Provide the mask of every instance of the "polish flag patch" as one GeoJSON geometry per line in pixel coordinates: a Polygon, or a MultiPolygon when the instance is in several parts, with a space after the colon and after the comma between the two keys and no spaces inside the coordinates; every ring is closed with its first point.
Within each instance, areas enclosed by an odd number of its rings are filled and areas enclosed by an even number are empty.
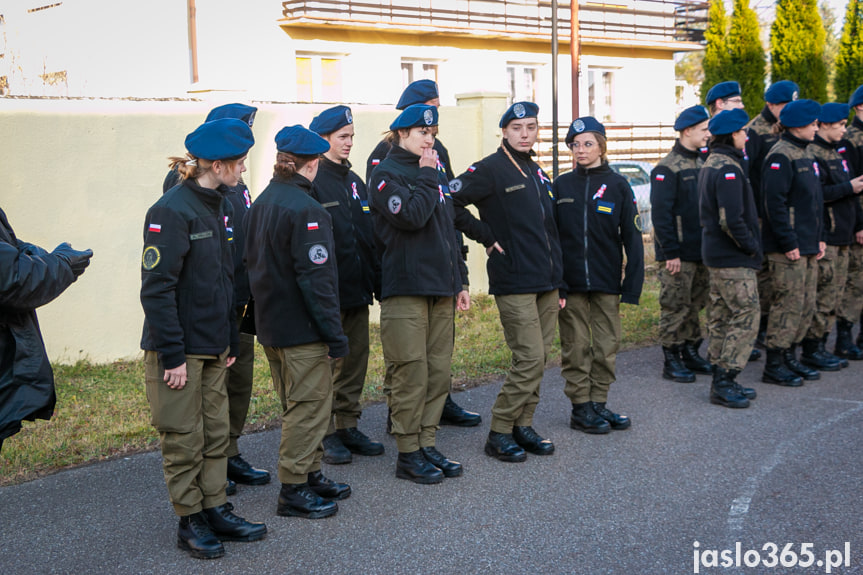
{"type": "Polygon", "coordinates": [[[843,146],[843,147],[838,148],[837,151],[838,153],[842,154],[846,153],[846,147],[843,146]]]}
{"type": "Polygon", "coordinates": [[[467,170],[467,171],[472,173],[473,172],[477,169],[476,168],[474,165],[471,165],[467,170]]]}
{"type": "Polygon", "coordinates": [[[665,179],[665,175],[663,174],[656,174],[655,178],[657,182],[658,181],[664,181],[665,179]]]}
{"type": "Polygon", "coordinates": [[[148,231],[151,232],[160,233],[161,231],[161,225],[159,224],[155,224],[151,223],[150,225],[149,223],[148,231]]]}
{"type": "Polygon", "coordinates": [[[378,191],[382,191],[386,186],[386,184],[385,180],[383,180],[378,184],[377,189],[378,191]]]}
{"type": "Polygon", "coordinates": [[[307,223],[307,229],[308,231],[317,230],[319,229],[319,226],[317,222],[311,222],[307,223]]]}
{"type": "Polygon", "coordinates": [[[778,170],[781,168],[781,164],[779,163],[771,163],[770,168],[772,170],[778,170]]]}
{"type": "Polygon", "coordinates": [[[725,180],[735,180],[736,178],[736,174],[734,173],[726,173],[724,177],[725,177],[725,180]]]}
{"type": "Polygon", "coordinates": [[[372,158],[371,164],[374,166],[376,166],[380,164],[381,160],[379,159],[374,158],[373,160],[372,158]]]}

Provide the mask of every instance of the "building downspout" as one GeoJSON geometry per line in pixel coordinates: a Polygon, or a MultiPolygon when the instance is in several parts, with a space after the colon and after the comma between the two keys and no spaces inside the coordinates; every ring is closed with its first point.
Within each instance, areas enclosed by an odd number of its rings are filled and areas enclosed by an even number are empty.
{"type": "Polygon", "coordinates": [[[195,0],[187,0],[188,14],[189,55],[190,61],[190,72],[191,80],[193,84],[197,83],[199,79],[198,72],[197,36],[196,29],[196,9],[195,0]]]}

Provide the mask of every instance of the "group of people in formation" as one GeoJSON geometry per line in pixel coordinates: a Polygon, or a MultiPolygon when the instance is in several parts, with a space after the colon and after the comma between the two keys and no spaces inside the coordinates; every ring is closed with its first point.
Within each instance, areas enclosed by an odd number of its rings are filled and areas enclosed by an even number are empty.
{"type": "Polygon", "coordinates": [[[735,381],[748,362],[762,357],[755,343],[767,351],[761,382],[793,387],[819,378],[822,371],[838,371],[854,360],[863,360],[863,329],[854,341],[852,331],[863,307],[863,86],[858,87],[848,103],[820,103],[798,98],[799,88],[793,81],[775,81],[763,94],[767,105],[752,121],[744,110],[739,83],[730,80],[713,86],[705,97],[711,111],[696,105],[681,112],[674,126],[680,135],[672,150],[651,172],[651,195],[655,253],[659,266],[661,318],[659,328],[664,357],[663,378],[679,382],[694,382],[698,373],[712,375],[710,402],[726,407],[747,408],[757,392],[735,381]],[[702,340],[698,313],[707,307],[708,360],[697,353],[702,340]],[[836,323],[837,333],[832,354],[825,346],[836,323]]]}
{"type": "MultiPolygon", "coordinates": [[[[482,418],[456,405],[449,393],[455,314],[471,307],[463,235],[486,249],[488,278],[513,362],[494,404],[484,453],[506,463],[554,453],[554,444],[532,427],[545,363],[559,324],[564,392],[571,402],[570,427],[592,435],[627,429],[632,422],[607,405],[621,333],[619,303],[638,304],[644,276],[642,231],[634,195],[626,179],[609,168],[605,126],[591,116],[574,119],[565,140],[573,155],[574,169],[553,182],[533,159],[538,132],[538,105],[515,101],[500,118],[501,147],[455,177],[447,150],[437,137],[439,97],[436,83],[422,79],[405,88],[386,136],[367,160],[365,183],[352,169],[353,117],[347,105],[324,109],[308,126],[285,126],[275,137],[277,153],[272,180],[253,202],[243,179],[256,108],[237,103],[218,107],[185,140],[186,155],[172,158],[161,197],[148,211],[144,225],[141,299],[145,314],[142,342],[152,423],[160,433],[165,481],[178,519],[178,546],[199,559],[224,555],[223,541],[254,541],[266,536],[267,526],[238,517],[227,497],[241,485],[268,484],[271,474],[248,463],[237,449],[251,395],[255,335],[264,349],[282,409],[277,515],[319,518],[333,515],[352,488],[322,475],[322,463],[349,464],[354,455],[378,456],[385,447],[359,430],[360,400],[369,357],[369,304],[379,299],[388,425],[397,447],[396,477],[429,485],[462,475],[464,467],[437,448],[438,425],[476,426],[482,418]]],[[[756,393],[737,384],[735,376],[753,357],[760,308],[766,317],[767,365],[763,380],[790,386],[863,355],[850,336],[863,293],[852,270],[863,269],[863,212],[858,197],[863,146],[863,87],[852,97],[856,132],[843,141],[848,105],[796,100],[796,85],[779,81],[766,91],[767,107],[752,124],[742,108],[738,84],[726,81],[708,94],[714,117],[700,106],[685,110],[674,124],[681,138],[651,174],[656,253],[660,265],[664,377],[693,382],[695,373],[712,373],[711,402],[744,408],[756,393]],[[698,312],[708,305],[709,359],[701,357],[698,312]],[[837,356],[827,353],[824,342],[838,312],[837,356]],[[804,354],[799,362],[793,352],[802,341],[804,354]]]]}

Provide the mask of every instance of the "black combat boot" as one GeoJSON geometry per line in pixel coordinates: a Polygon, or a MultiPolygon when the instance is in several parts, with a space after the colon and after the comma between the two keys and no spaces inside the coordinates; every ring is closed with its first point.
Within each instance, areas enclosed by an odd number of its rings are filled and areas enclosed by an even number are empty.
{"type": "Polygon", "coordinates": [[[625,415],[615,413],[606,407],[606,402],[591,402],[594,410],[597,415],[609,423],[612,430],[624,430],[630,427],[632,421],[625,415]]]}
{"type": "Polygon", "coordinates": [[[294,516],[314,519],[327,517],[335,514],[338,510],[338,504],[334,501],[324,499],[311,489],[308,483],[294,484],[287,484],[283,483],[278,498],[277,514],[281,516],[294,516]]]}
{"type": "Polygon", "coordinates": [[[449,478],[461,476],[463,472],[462,465],[458,462],[447,458],[434,447],[421,447],[420,451],[425,459],[430,463],[442,471],[445,477],[449,478]]]}
{"type": "Polygon", "coordinates": [[[753,348],[751,352],[750,353],[748,360],[749,362],[753,362],[758,360],[761,358],[762,354],[760,350],[753,348]]]}
{"type": "Polygon", "coordinates": [[[324,451],[322,458],[323,462],[334,465],[348,464],[352,462],[352,456],[351,451],[347,449],[338,435],[334,433],[325,436],[322,443],[324,451]]]}
{"type": "Polygon", "coordinates": [[[820,338],[804,338],[801,343],[802,350],[801,355],[800,362],[809,367],[822,371],[839,371],[841,367],[839,359],[826,353],[822,348],[823,344],[820,338]]]}
{"type": "Polygon", "coordinates": [[[663,346],[664,363],[662,377],[669,380],[682,383],[693,383],[696,379],[695,374],[684,366],[680,358],[680,346],[676,345],[668,347],[663,346]]]}
{"type": "Polygon", "coordinates": [[[238,454],[227,459],[227,474],[228,478],[236,483],[250,485],[263,485],[270,482],[270,475],[268,471],[259,469],[253,467],[238,454]]]}
{"type": "Polygon", "coordinates": [[[241,541],[248,542],[263,539],[267,533],[267,526],[263,523],[249,522],[233,513],[233,506],[230,502],[219,506],[203,510],[212,531],[220,541],[241,541]]]}
{"type": "Polygon", "coordinates": [[[515,426],[513,429],[513,438],[518,445],[528,452],[538,455],[550,455],[554,453],[555,447],[551,441],[542,437],[530,426],[515,426]]]}
{"type": "Polygon", "coordinates": [[[841,318],[837,318],[837,335],[834,349],[834,353],[837,357],[855,361],[863,360],[863,351],[854,342],[852,335],[853,323],[841,318]]]}
{"type": "Polygon", "coordinates": [[[827,350],[827,341],[829,334],[825,333],[820,339],[819,346],[819,352],[823,354],[829,358],[836,360],[839,364],[842,369],[849,367],[849,361],[845,358],[841,358],[832,353],[827,350]]]}
{"type": "Polygon", "coordinates": [[[767,355],[765,367],[762,377],[762,382],[792,387],[797,387],[803,385],[803,379],[788,368],[785,364],[784,360],[785,350],[774,348],[767,348],[767,355]]]}
{"type": "Polygon", "coordinates": [[[608,421],[597,414],[591,402],[584,402],[586,403],[573,404],[571,413],[570,426],[573,429],[579,430],[589,434],[605,434],[611,432],[611,427],[608,421]]]}
{"type": "Polygon", "coordinates": [[[465,427],[471,427],[479,425],[481,421],[481,417],[478,413],[467,411],[454,402],[448,393],[440,421],[440,425],[447,425],[465,427]]]}
{"type": "Polygon", "coordinates": [[[384,447],[381,443],[373,441],[355,427],[336,430],[336,433],[344,446],[352,453],[367,456],[376,456],[384,453],[384,447]]]}
{"type": "Polygon", "coordinates": [[[400,452],[397,459],[396,473],[396,477],[409,480],[415,483],[422,484],[432,484],[442,482],[445,477],[442,471],[426,459],[420,450],[410,452],[400,452]]]}
{"type": "Polygon", "coordinates": [[[312,491],[321,497],[328,500],[342,500],[348,498],[351,494],[351,488],[348,484],[338,483],[324,476],[320,470],[308,473],[308,484],[312,491]]]}
{"type": "Polygon", "coordinates": [[[751,388],[744,387],[736,381],[736,377],[741,372],[738,370],[727,370],[727,376],[738,393],[739,394],[750,400],[757,398],[757,391],[751,388]]]}
{"type": "Polygon", "coordinates": [[[490,431],[484,448],[486,454],[501,461],[508,462],[522,462],[526,460],[527,456],[525,451],[515,440],[512,434],[501,433],[490,431]]]}
{"type": "Polygon", "coordinates": [[[711,374],[713,366],[699,354],[698,349],[702,340],[685,342],[681,347],[681,355],[684,366],[694,373],[711,374]]]}
{"type": "Polygon", "coordinates": [[[801,363],[797,358],[797,344],[793,344],[783,352],[783,357],[785,365],[793,372],[801,376],[804,380],[813,381],[820,379],[820,372],[801,363]]]}
{"type": "Polygon", "coordinates": [[[762,315],[760,319],[758,332],[756,337],[755,346],[759,347],[763,349],[767,350],[767,333],[768,315],[762,315]]]}
{"type": "Polygon", "coordinates": [[[224,555],[225,550],[222,544],[212,531],[203,512],[199,512],[191,515],[180,517],[177,535],[177,544],[179,548],[189,553],[192,557],[204,559],[214,559],[224,555]]]}
{"type": "Polygon", "coordinates": [[[713,373],[713,377],[710,394],[710,402],[717,405],[732,408],[744,408],[749,407],[750,403],[748,399],[737,391],[729,372],[717,365],[713,373]]]}
{"type": "Polygon", "coordinates": [[[235,482],[230,479],[227,479],[226,484],[225,491],[226,495],[231,496],[236,495],[237,491],[237,486],[235,482]]]}

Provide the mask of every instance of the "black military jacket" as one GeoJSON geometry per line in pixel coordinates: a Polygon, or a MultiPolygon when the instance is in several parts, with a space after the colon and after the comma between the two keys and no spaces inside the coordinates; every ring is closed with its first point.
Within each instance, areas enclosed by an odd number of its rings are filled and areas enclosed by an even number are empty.
{"type": "MultiPolygon", "coordinates": [[[[372,173],[377,166],[384,160],[392,147],[390,143],[383,139],[375,148],[370,155],[367,161],[366,172],[366,182],[370,182],[372,178],[372,173]]],[[[440,140],[436,138],[434,143],[433,148],[438,154],[438,159],[445,174],[448,181],[455,177],[451,167],[450,157],[447,149],[440,140]]]]}
{"type": "Polygon", "coordinates": [[[588,169],[578,166],[575,170],[562,175],[553,184],[553,194],[556,199],[555,216],[562,248],[564,281],[568,292],[598,292],[621,295],[622,303],[638,304],[644,280],[643,243],[640,221],[633,192],[625,178],[612,170],[606,162],[597,167],[588,169]],[[626,252],[626,267],[622,278],[624,248],[626,252]]]}
{"type": "Polygon", "coordinates": [[[172,369],[184,363],[186,354],[219,355],[231,346],[231,355],[237,354],[238,334],[235,322],[233,283],[232,223],[229,203],[225,201],[226,188],[222,186],[217,190],[200,187],[194,180],[188,180],[164,194],[148,211],[144,225],[144,249],[142,257],[142,284],[140,297],[145,314],[141,348],[157,352],[165,369],[172,369]]]}
{"type": "Polygon", "coordinates": [[[823,198],[817,166],[812,153],[808,148],[809,143],[784,131],[779,140],[767,154],[762,171],[762,187],[764,204],[762,226],[762,240],[764,253],[786,253],[798,247],[801,255],[813,255],[819,253],[819,242],[822,238],[823,228],[823,198]]]}
{"type": "Polygon", "coordinates": [[[852,177],[863,175],[863,120],[859,117],[855,117],[846,131],[845,139],[851,144],[851,149],[847,150],[852,166],[852,177]]]}
{"type": "Polygon", "coordinates": [[[336,258],[338,269],[340,308],[345,310],[370,305],[373,301],[373,293],[380,288],[380,269],[374,250],[374,240],[371,216],[365,183],[350,168],[350,163],[338,164],[322,156],[312,189],[312,195],[328,212],[332,219],[336,258]]]}
{"type": "Polygon", "coordinates": [[[857,196],[853,191],[850,181],[850,168],[847,160],[838,153],[835,146],[816,135],[815,140],[807,146],[814,156],[822,186],[824,202],[824,232],[823,239],[828,245],[839,246],[846,246],[854,243],[854,229],[858,213],[859,203],[857,196]]]}
{"type": "Polygon", "coordinates": [[[468,237],[488,247],[497,241],[503,249],[503,254],[493,249],[488,258],[489,294],[539,293],[562,287],[562,257],[557,228],[554,221],[554,205],[550,179],[532,159],[529,154],[516,151],[504,140],[502,146],[495,152],[468,168],[466,172],[450,182],[450,190],[453,195],[456,227],[468,237]],[[480,216],[479,220],[465,207],[471,204],[476,205],[480,216]]]}
{"type": "MultiPolygon", "coordinates": [[[[779,133],[773,133],[773,127],[778,121],[766,105],[758,116],[752,119],[747,127],[746,157],[748,158],[749,166],[748,175],[755,199],[757,209],[760,216],[763,202],[761,195],[761,176],[764,160],[767,154],[779,138],[779,133]]],[[[741,165],[746,166],[745,162],[741,165]]]]}
{"type": "Polygon", "coordinates": [[[651,172],[651,214],[654,230],[655,260],[662,261],[678,258],[684,261],[693,262],[701,262],[701,227],[699,223],[699,216],[697,180],[699,170],[703,162],[702,157],[698,150],[690,150],[684,147],[678,139],[670,153],[663,158],[651,172]]]}
{"type": "Polygon", "coordinates": [[[763,258],[758,217],[753,194],[743,163],[744,157],[743,152],[727,145],[712,146],[710,155],[699,173],[698,186],[700,201],[700,223],[702,227],[702,257],[705,265],[718,268],[733,268],[746,267],[758,270],[762,265],[763,258]]]}

